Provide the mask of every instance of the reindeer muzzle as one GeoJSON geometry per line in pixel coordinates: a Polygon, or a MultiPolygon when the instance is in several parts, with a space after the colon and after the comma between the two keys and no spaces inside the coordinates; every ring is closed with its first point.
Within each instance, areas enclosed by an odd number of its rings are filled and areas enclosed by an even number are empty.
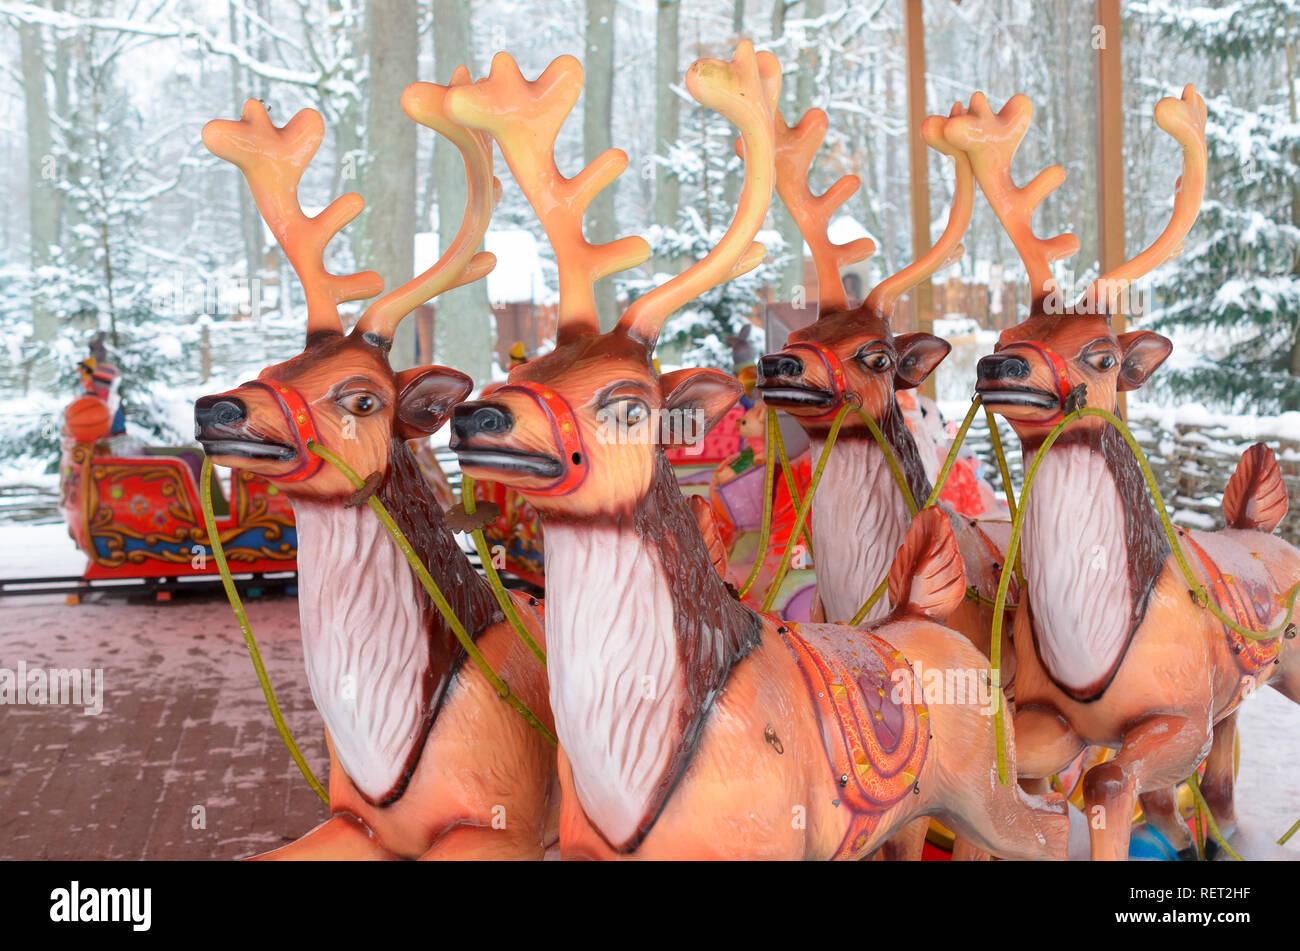
{"type": "Polygon", "coordinates": [[[195,439],[202,444],[206,453],[211,456],[226,455],[260,459],[287,460],[293,457],[293,447],[257,438],[249,433],[247,426],[248,412],[245,402],[231,393],[200,397],[195,403],[195,439]]]}
{"type": "Polygon", "coordinates": [[[238,397],[221,395],[198,398],[195,404],[195,439],[202,439],[206,433],[222,430],[243,422],[247,416],[247,406],[238,397]]]}
{"type": "Polygon", "coordinates": [[[296,390],[286,384],[256,380],[245,384],[240,388],[261,387],[270,392],[279,406],[294,436],[295,446],[256,438],[247,433],[244,425],[248,418],[247,406],[243,400],[231,393],[199,398],[195,405],[196,439],[200,441],[208,455],[229,455],[288,462],[298,458],[298,464],[288,472],[272,476],[277,482],[293,482],[309,479],[320,470],[324,460],[307,449],[308,442],[319,438],[308,404],[296,390]]]}
{"type": "Polygon", "coordinates": [[[801,342],[788,345],[783,352],[764,356],[759,362],[759,381],[757,386],[765,402],[773,406],[792,407],[826,407],[825,412],[815,415],[803,415],[802,420],[819,421],[833,418],[845,396],[846,378],[842,362],[831,349],[815,342],[801,342]],[[792,383],[791,378],[801,379],[807,365],[801,357],[789,351],[805,350],[825,366],[830,384],[829,390],[792,383]]]}
{"type": "Polygon", "coordinates": [[[508,409],[499,403],[479,401],[459,404],[452,412],[452,447],[463,465],[474,465],[543,478],[555,478],[551,484],[526,490],[529,495],[558,496],[570,492],[584,481],[588,468],[587,457],[575,415],[565,399],[549,387],[528,380],[496,387],[490,392],[494,398],[513,391],[524,393],[536,403],[548,421],[559,456],[524,452],[493,445],[466,445],[468,441],[477,437],[503,435],[513,427],[514,421],[508,409]]]}
{"type": "Polygon", "coordinates": [[[1072,390],[1064,359],[1048,347],[1032,341],[1014,343],[1001,352],[988,355],[978,360],[976,390],[985,405],[994,408],[998,406],[1022,406],[1055,411],[1052,416],[1035,422],[1045,425],[1052,425],[1064,418],[1067,400],[1072,390]],[[1053,388],[1049,390],[1027,385],[1032,376],[1033,366],[1027,357],[1014,351],[1022,349],[1027,350],[1040,356],[1050,370],[1053,388]]]}

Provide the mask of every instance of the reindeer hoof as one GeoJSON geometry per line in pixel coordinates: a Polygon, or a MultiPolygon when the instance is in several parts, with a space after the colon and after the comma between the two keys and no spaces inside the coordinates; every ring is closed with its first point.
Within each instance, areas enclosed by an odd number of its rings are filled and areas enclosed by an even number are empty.
{"type": "Polygon", "coordinates": [[[1214,861],[1221,849],[1221,845],[1215,840],[1211,838],[1205,842],[1205,861],[1214,861]]]}
{"type": "MultiPolygon", "coordinates": [[[[1178,861],[1199,861],[1199,857],[1195,845],[1180,850],[1176,853],[1178,861]]],[[[1207,853],[1208,851],[1208,842],[1207,844],[1207,853]]]]}

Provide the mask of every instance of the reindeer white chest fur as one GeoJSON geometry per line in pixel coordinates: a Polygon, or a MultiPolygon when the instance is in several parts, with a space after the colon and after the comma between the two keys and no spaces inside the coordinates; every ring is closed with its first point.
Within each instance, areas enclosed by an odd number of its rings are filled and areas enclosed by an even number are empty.
{"type": "Polygon", "coordinates": [[[550,700],[558,736],[571,767],[578,797],[589,819],[612,843],[630,839],[646,814],[680,736],[679,715],[685,705],[685,680],[676,645],[673,602],[658,552],[629,529],[583,526],[577,529],[563,523],[546,525],[546,616],[550,700]]]}
{"type": "Polygon", "coordinates": [[[1071,445],[1052,448],[1041,465],[1026,503],[1023,548],[1023,561],[1039,651],[1046,669],[1062,684],[1078,691],[1096,685],[1108,674],[1123,651],[1130,631],[1132,604],[1123,503],[1103,454],[1085,446],[1071,445]]]}
{"type": "MultiPolygon", "coordinates": [[[[898,486],[883,453],[873,440],[839,439],[832,450],[811,507],[812,536],[816,562],[817,590],[827,620],[848,622],[886,574],[905,536],[910,520],[898,486]]],[[[887,595],[881,598],[865,618],[868,622],[885,616],[892,609],[887,595]]],[[[819,458],[824,443],[813,441],[812,458],[819,458]]]]}
{"type": "Polygon", "coordinates": [[[298,502],[295,507],[299,544],[300,613],[305,662],[312,696],[327,726],[339,762],[357,787],[370,798],[378,799],[394,787],[420,734],[424,715],[423,679],[429,661],[428,642],[415,579],[405,559],[384,528],[365,505],[353,508],[298,502]]]}

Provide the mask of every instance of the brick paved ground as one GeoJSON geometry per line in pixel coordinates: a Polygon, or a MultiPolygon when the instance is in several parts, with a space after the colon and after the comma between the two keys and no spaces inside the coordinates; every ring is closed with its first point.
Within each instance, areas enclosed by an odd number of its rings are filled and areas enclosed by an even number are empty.
{"type": "MultiPolygon", "coordinates": [[[[324,817],[323,808],[290,760],[270,720],[239,633],[225,600],[217,598],[144,605],[112,601],[66,607],[60,598],[0,599],[0,667],[103,667],[105,696],[102,714],[88,717],[78,707],[0,705],[0,859],[233,859],[265,850],[299,835],[324,817]],[[193,806],[205,807],[206,829],[192,828],[193,806]]],[[[1300,858],[1300,835],[1282,849],[1271,843],[1300,813],[1300,708],[1268,689],[1243,706],[1238,848],[1251,858],[1300,858]]],[[[310,763],[323,778],[325,755],[322,733],[305,683],[294,598],[249,601],[249,615],[286,717],[310,763]]],[[[1086,828],[1076,812],[1071,845],[1072,857],[1087,857],[1086,828]]]]}
{"type": "MultiPolygon", "coordinates": [[[[20,659],[29,667],[104,668],[103,712],[96,717],[70,706],[0,706],[0,859],[233,859],[268,849],[299,835],[324,817],[323,807],[291,761],[269,717],[238,628],[223,597],[213,599],[188,599],[162,604],[103,602],[67,607],[60,598],[21,598],[0,602],[0,666],[13,670],[20,659]],[[194,806],[204,806],[206,828],[194,828],[194,806]]],[[[324,780],[325,746],[303,673],[295,599],[279,598],[247,602],[248,613],[289,725],[313,768],[324,780]]]]}

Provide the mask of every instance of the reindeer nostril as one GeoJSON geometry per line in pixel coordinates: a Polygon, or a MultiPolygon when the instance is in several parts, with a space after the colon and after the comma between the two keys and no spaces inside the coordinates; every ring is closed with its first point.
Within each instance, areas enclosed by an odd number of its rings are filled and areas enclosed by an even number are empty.
{"type": "Polygon", "coordinates": [[[764,355],[759,362],[759,374],[764,377],[792,377],[802,374],[804,367],[802,360],[795,356],[784,353],[764,355]]]}
{"type": "Polygon", "coordinates": [[[474,415],[474,419],[480,431],[491,433],[503,432],[509,428],[509,419],[504,413],[495,407],[488,406],[480,409],[474,415]]]}
{"type": "Polygon", "coordinates": [[[463,404],[454,409],[452,423],[453,431],[459,438],[467,439],[479,434],[501,434],[509,431],[513,425],[513,420],[509,412],[505,407],[494,404],[482,404],[474,406],[463,404]]]}
{"type": "Polygon", "coordinates": [[[205,427],[229,425],[242,421],[247,417],[247,409],[243,401],[235,397],[203,397],[195,402],[195,413],[196,435],[205,427]]]}
{"type": "Polygon", "coordinates": [[[1022,357],[1011,354],[991,354],[979,359],[977,366],[977,377],[986,380],[1017,379],[1025,379],[1030,375],[1031,367],[1028,361],[1022,357]]]}

